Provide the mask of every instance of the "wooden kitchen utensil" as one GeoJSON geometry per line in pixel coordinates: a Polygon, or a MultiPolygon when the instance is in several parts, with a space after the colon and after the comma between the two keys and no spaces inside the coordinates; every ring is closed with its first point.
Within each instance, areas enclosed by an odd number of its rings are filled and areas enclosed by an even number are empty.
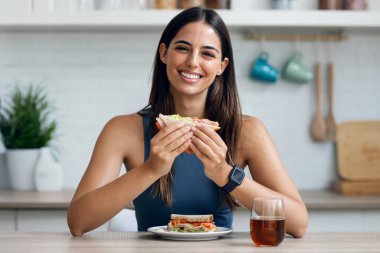
{"type": "Polygon", "coordinates": [[[337,132],[337,153],[338,171],[341,178],[345,180],[354,181],[380,181],[380,121],[353,121],[351,122],[346,122],[338,125],[337,132]]]}
{"type": "Polygon", "coordinates": [[[325,140],[326,140],[326,123],[321,112],[321,75],[320,64],[318,61],[315,65],[315,81],[316,103],[316,111],[312,120],[311,125],[311,135],[313,139],[317,142],[321,142],[325,140]]]}
{"type": "Polygon", "coordinates": [[[335,141],[336,135],[336,124],[333,112],[333,99],[334,79],[334,67],[332,62],[329,62],[327,67],[327,71],[328,95],[328,114],[326,119],[327,133],[327,139],[331,141],[335,141]]]}

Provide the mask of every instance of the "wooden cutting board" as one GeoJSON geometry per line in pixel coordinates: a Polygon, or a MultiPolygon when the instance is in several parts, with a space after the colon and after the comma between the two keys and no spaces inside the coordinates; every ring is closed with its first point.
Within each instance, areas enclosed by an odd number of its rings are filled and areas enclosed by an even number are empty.
{"type": "Polygon", "coordinates": [[[344,195],[380,195],[380,181],[351,181],[341,180],[337,180],[333,182],[332,187],[333,190],[340,193],[344,195]]]}
{"type": "Polygon", "coordinates": [[[338,125],[337,132],[337,158],[339,175],[344,179],[354,181],[380,181],[380,121],[354,121],[350,122],[346,122],[338,125]]]}

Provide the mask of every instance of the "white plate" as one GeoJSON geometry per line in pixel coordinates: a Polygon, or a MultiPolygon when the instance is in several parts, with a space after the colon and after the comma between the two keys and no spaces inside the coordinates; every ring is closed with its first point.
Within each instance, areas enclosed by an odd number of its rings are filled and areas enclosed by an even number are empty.
{"type": "Polygon", "coordinates": [[[174,240],[211,240],[216,239],[220,236],[230,233],[232,230],[228,228],[222,227],[217,227],[217,230],[213,232],[193,232],[195,233],[187,232],[179,232],[169,231],[167,230],[167,226],[158,226],[154,227],[148,228],[148,231],[158,235],[163,238],[165,239],[174,240]]]}

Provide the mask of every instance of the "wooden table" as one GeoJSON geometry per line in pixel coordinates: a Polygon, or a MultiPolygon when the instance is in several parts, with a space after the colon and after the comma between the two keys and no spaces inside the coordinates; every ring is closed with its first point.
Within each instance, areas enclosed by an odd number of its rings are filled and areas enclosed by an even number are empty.
{"type": "Polygon", "coordinates": [[[310,233],[301,239],[295,239],[291,237],[286,237],[282,243],[276,247],[255,247],[250,238],[248,233],[238,232],[234,232],[219,239],[208,241],[177,241],[163,240],[153,234],[146,232],[94,232],[88,233],[81,237],[74,237],[69,234],[64,232],[56,233],[27,233],[16,232],[12,233],[0,233],[0,252],[18,253],[21,252],[36,252],[40,253],[49,252],[66,252],[96,253],[105,252],[109,253],[116,252],[121,252],[126,253],[130,252],[137,253],[141,252],[152,253],[164,253],[203,252],[201,253],[216,252],[240,253],[249,252],[333,252],[380,252],[380,233],[310,233]]]}

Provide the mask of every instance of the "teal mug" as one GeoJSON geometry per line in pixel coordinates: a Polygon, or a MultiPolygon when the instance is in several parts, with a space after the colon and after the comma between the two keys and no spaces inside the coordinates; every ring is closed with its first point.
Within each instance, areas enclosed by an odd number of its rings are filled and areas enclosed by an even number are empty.
{"type": "Polygon", "coordinates": [[[251,70],[251,77],[254,79],[262,81],[268,83],[275,83],[279,77],[280,71],[272,66],[268,63],[268,58],[269,56],[267,52],[263,51],[262,51],[259,56],[254,63],[251,70]]]}
{"type": "Polygon", "coordinates": [[[300,83],[306,83],[310,82],[313,78],[313,73],[311,70],[304,66],[301,60],[302,56],[298,53],[294,53],[291,57],[287,62],[283,70],[283,79],[291,82],[300,83]]]}

